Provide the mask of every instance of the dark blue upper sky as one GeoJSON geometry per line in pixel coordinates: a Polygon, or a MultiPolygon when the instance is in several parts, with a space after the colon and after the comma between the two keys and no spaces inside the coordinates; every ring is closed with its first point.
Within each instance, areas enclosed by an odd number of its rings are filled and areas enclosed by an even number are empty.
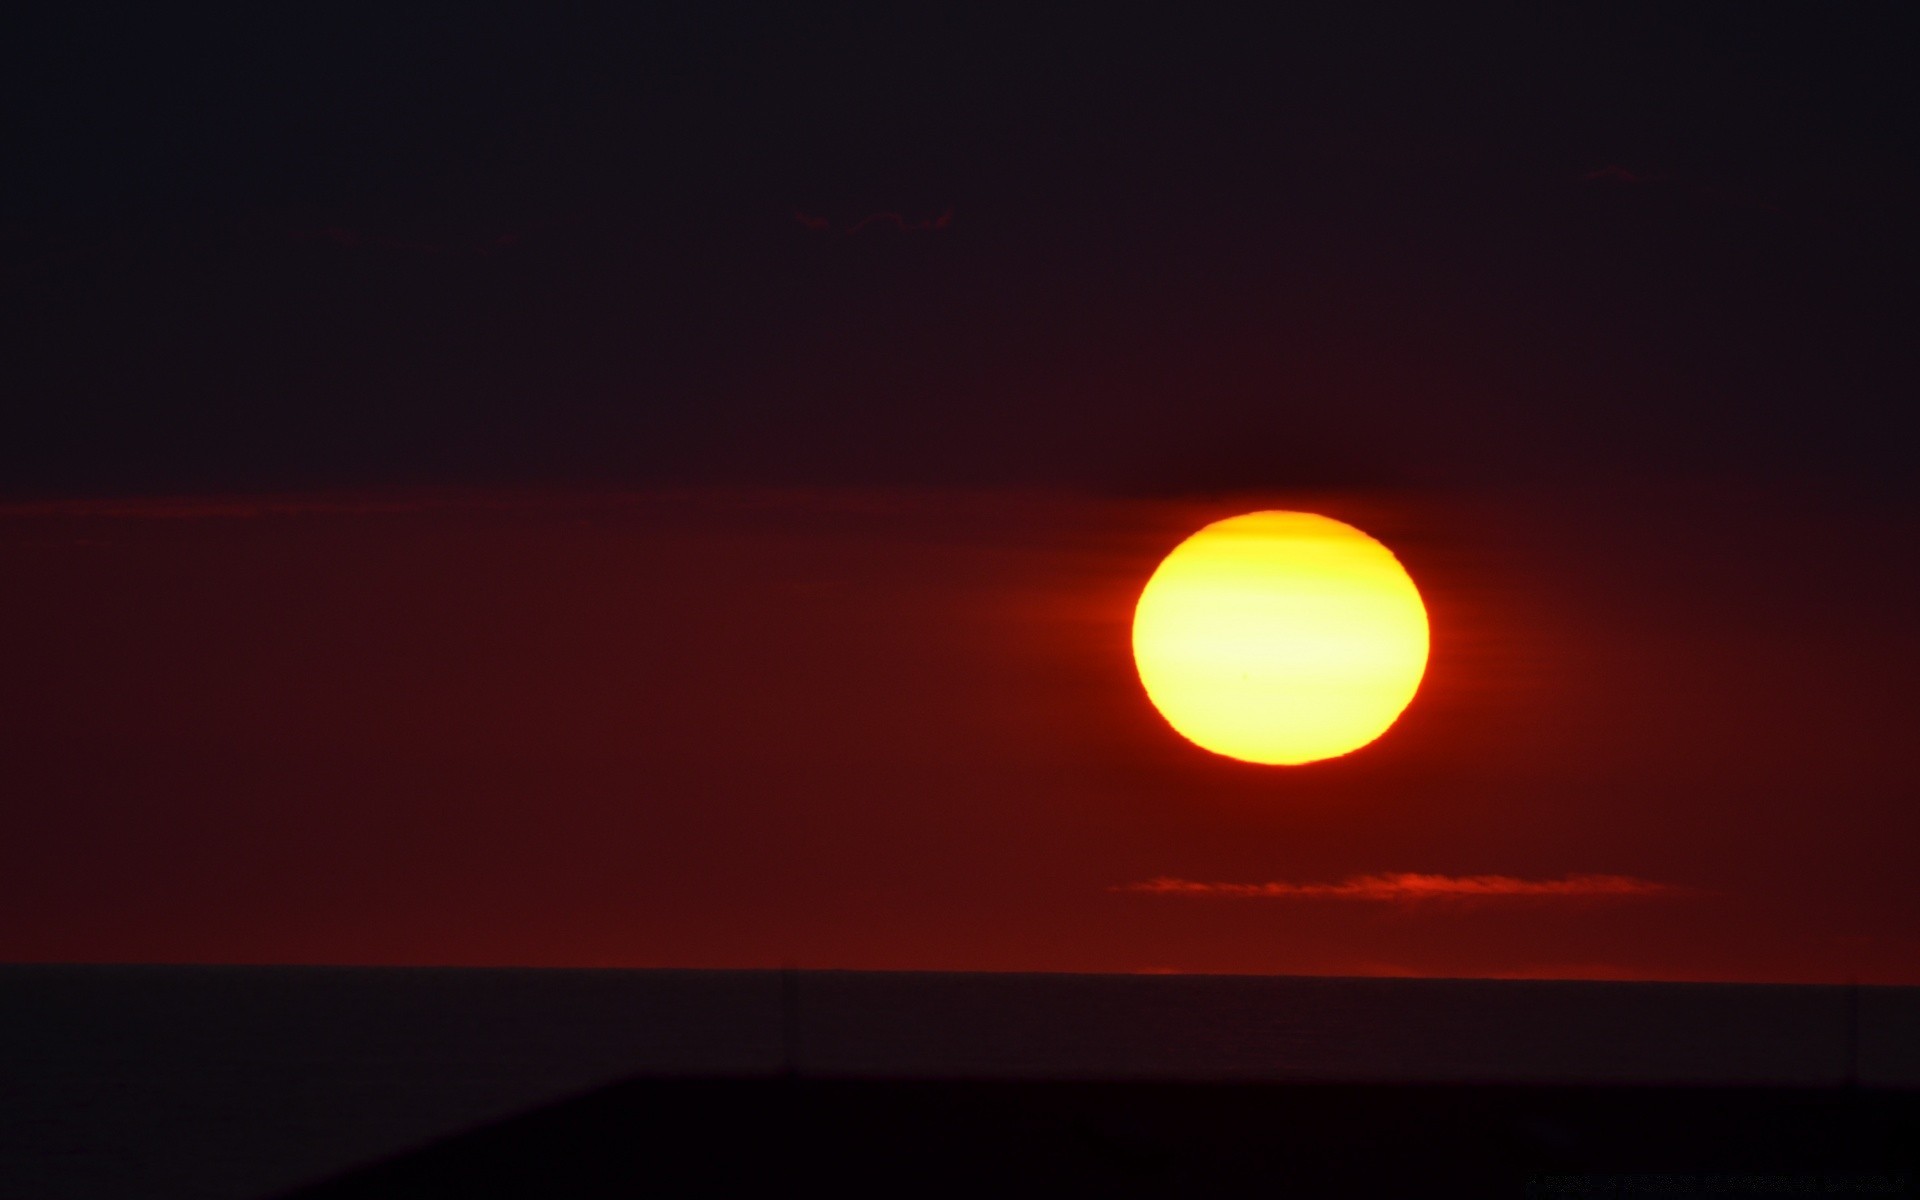
{"type": "Polygon", "coordinates": [[[1038,484],[1150,493],[1329,484],[1470,484],[1635,476],[1743,479],[1907,495],[1900,412],[1914,391],[1916,133],[1910,14],[1885,6],[1420,10],[1327,6],[1240,25],[1176,15],[992,16],[903,5],[870,13],[694,5],[577,13],[478,5],[284,11],[51,9],[0,36],[7,188],[0,195],[1,491],[12,497],[383,484],[703,481],[1038,484]]]}

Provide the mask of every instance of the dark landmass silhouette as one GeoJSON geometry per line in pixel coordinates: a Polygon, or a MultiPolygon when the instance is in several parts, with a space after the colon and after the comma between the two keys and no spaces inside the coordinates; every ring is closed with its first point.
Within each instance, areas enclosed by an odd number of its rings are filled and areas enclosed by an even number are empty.
{"type": "Polygon", "coordinates": [[[306,1186],[314,1196],[544,1196],[762,1191],[814,1178],[849,1189],[949,1192],[999,1177],[1103,1191],[1221,1192],[1231,1185],[1290,1195],[1446,1194],[1460,1180],[1483,1196],[1521,1195],[1529,1172],[1912,1170],[1920,1113],[1920,989],[1509,980],[899,972],[0,965],[0,1196],[143,1200],[246,1200],[306,1186]]]}
{"type": "Polygon", "coordinates": [[[297,1200],[429,1200],[478,1197],[625,1197],[638,1195],[771,1194],[810,1183],[846,1195],[982,1195],[1005,1190],[1103,1195],[1349,1197],[1615,1195],[1642,1192],[1902,1194],[1920,1163],[1920,1093],[1817,1089],[1207,1084],[1152,1082],[903,1081],[787,1078],[778,1080],[633,1080],[293,1194],[297,1200]]]}

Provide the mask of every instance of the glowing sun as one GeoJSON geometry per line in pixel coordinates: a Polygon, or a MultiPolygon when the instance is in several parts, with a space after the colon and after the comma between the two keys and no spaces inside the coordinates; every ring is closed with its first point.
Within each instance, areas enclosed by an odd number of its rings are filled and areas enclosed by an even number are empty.
{"type": "Polygon", "coordinates": [[[1389,728],[1415,695],[1429,656],[1429,631],[1424,604],[1410,576],[1388,548],[1352,526],[1315,514],[1264,510],[1212,523],[1185,540],[1162,561],[1140,594],[1133,623],[1133,654],[1149,699],[1177,732],[1198,745],[1221,755],[1261,764],[1299,764],[1346,754],[1375,740],[1389,728]]]}

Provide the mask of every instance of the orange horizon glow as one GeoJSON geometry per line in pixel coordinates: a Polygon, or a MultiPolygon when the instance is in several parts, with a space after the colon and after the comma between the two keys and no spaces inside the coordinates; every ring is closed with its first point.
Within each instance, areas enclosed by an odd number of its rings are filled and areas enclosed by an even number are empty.
{"type": "Polygon", "coordinates": [[[1155,707],[1180,735],[1215,754],[1264,765],[1298,765],[1347,754],[1381,737],[1411,701],[1425,671],[1430,635],[1424,606],[1410,576],[1388,548],[1356,528],[1316,514],[1264,510],[1217,521],[1186,539],[1163,560],[1141,593],[1133,623],[1133,650],[1142,683],[1155,707]]]}

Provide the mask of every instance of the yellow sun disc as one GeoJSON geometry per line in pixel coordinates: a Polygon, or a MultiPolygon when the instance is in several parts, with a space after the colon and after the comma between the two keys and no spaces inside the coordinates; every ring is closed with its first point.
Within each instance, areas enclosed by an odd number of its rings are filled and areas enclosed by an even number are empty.
{"type": "Polygon", "coordinates": [[[1133,623],[1133,654],[1149,699],[1177,732],[1198,745],[1221,755],[1261,764],[1300,764],[1347,754],[1383,735],[1410,702],[1425,671],[1430,636],[1424,605],[1410,576],[1388,548],[1352,526],[1315,514],[1262,510],[1209,524],[1176,547],[1159,565],[1140,595],[1133,623]]]}

